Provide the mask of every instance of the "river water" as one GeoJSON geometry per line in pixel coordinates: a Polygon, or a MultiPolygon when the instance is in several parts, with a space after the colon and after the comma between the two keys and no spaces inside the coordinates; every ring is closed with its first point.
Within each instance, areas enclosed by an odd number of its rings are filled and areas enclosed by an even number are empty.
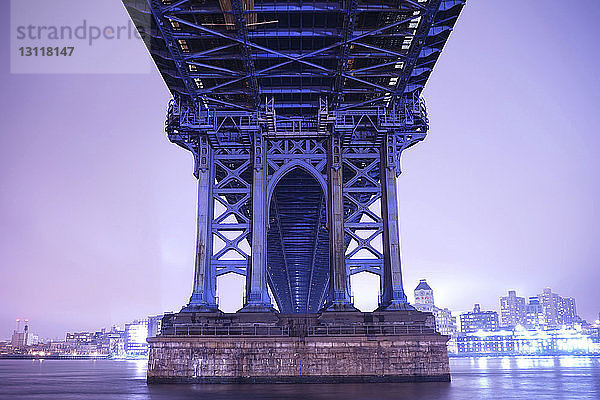
{"type": "Polygon", "coordinates": [[[360,384],[264,385],[145,385],[146,361],[74,360],[0,360],[0,399],[40,399],[63,400],[86,399],[176,400],[182,399],[225,400],[277,400],[281,399],[322,400],[338,399],[349,400],[434,399],[462,400],[499,399],[600,399],[600,358],[584,357],[509,357],[503,358],[471,358],[451,359],[452,383],[360,384]]]}

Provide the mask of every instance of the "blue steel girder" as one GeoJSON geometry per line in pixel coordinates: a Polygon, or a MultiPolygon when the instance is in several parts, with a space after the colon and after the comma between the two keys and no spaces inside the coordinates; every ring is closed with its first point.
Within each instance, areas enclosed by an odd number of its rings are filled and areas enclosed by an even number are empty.
{"type": "Polygon", "coordinates": [[[400,105],[393,104],[388,108],[383,107],[340,110],[330,112],[325,101],[321,106],[317,120],[282,117],[276,117],[274,108],[264,112],[210,110],[203,110],[195,103],[187,101],[183,98],[177,97],[170,103],[166,124],[169,138],[174,142],[196,154],[195,147],[200,135],[207,135],[213,147],[250,147],[252,132],[263,132],[267,137],[294,138],[324,137],[332,130],[341,134],[343,144],[348,147],[353,143],[369,143],[380,146],[389,133],[395,134],[396,146],[400,152],[405,149],[424,139],[428,128],[428,118],[424,101],[414,93],[405,96],[405,101],[400,105]]]}
{"type": "Polygon", "coordinates": [[[215,277],[231,272],[246,275],[250,253],[250,245],[249,240],[250,236],[251,204],[250,194],[252,181],[250,152],[246,149],[226,148],[215,150],[213,167],[215,182],[213,190],[214,216],[211,222],[211,230],[213,234],[213,244],[211,264],[215,271],[215,277]]]}
{"type": "Polygon", "coordinates": [[[464,3],[458,0],[400,1],[361,1],[357,0],[324,2],[226,1],[208,0],[199,5],[196,0],[180,1],[154,0],[123,0],[147,42],[148,47],[172,92],[198,99],[199,106],[227,110],[238,108],[251,110],[264,109],[265,99],[272,97],[280,115],[315,119],[321,97],[329,98],[332,110],[354,108],[369,105],[389,107],[392,102],[401,101],[404,93],[420,93],[464,3]],[[141,15],[151,12],[153,21],[149,26],[143,26],[141,15]]]}
{"type": "MultiPolygon", "coordinates": [[[[412,92],[409,82],[412,77],[419,60],[419,57],[424,46],[427,37],[434,24],[436,15],[443,0],[429,0],[426,5],[426,11],[420,18],[419,25],[414,34],[412,40],[411,45],[406,56],[404,67],[404,74],[401,75],[397,81],[395,87],[396,89],[401,88],[406,93],[412,92]]],[[[400,100],[403,105],[406,97],[404,96],[396,100],[400,100]]]]}
{"type": "Polygon", "coordinates": [[[251,57],[248,45],[248,34],[247,17],[253,16],[256,14],[246,14],[241,0],[230,0],[232,10],[235,21],[235,28],[238,39],[243,43],[240,47],[240,53],[242,57],[246,73],[248,77],[250,90],[251,90],[251,104],[253,108],[257,108],[260,102],[259,89],[255,73],[255,69],[254,62],[251,57]]]}
{"type": "Polygon", "coordinates": [[[346,251],[345,255],[348,274],[352,275],[362,272],[368,272],[383,276],[383,253],[382,244],[383,222],[381,212],[381,200],[382,196],[380,166],[381,158],[379,149],[371,146],[357,147],[347,147],[343,152],[344,206],[344,224],[346,251]]]}
{"type": "Polygon", "coordinates": [[[344,75],[348,68],[349,55],[350,51],[350,45],[349,41],[354,35],[358,3],[358,0],[348,0],[346,3],[343,30],[343,39],[345,44],[340,47],[338,62],[335,77],[332,102],[334,106],[343,102],[343,93],[344,75]]]}
{"type": "MultiPolygon", "coordinates": [[[[302,1],[287,1],[283,2],[271,1],[256,2],[253,9],[245,12],[255,14],[287,12],[328,12],[332,13],[343,12],[344,8],[342,2],[338,1],[323,1],[319,2],[315,1],[310,2],[302,1]]],[[[416,1],[408,1],[394,2],[397,4],[376,4],[373,2],[367,2],[358,6],[358,11],[363,12],[385,11],[388,12],[404,12],[408,9],[413,10],[423,9],[423,5],[416,1]]],[[[179,1],[168,7],[169,11],[176,13],[187,14],[213,14],[221,12],[221,8],[206,6],[199,9],[190,9],[182,7],[189,1],[179,1]]]]}

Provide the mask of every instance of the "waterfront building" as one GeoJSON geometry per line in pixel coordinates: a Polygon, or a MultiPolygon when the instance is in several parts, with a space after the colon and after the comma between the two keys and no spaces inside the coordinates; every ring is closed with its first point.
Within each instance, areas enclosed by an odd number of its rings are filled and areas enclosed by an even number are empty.
{"type": "Polygon", "coordinates": [[[90,345],[95,343],[96,337],[95,333],[91,332],[72,332],[74,333],[67,332],[65,338],[65,342],[69,344],[80,345],[90,345]]]}
{"type": "Polygon", "coordinates": [[[67,332],[65,338],[65,343],[69,353],[72,354],[82,355],[97,354],[98,352],[99,336],[100,332],[95,333],[93,332],[72,332],[74,333],[67,332]]]}
{"type": "Polygon", "coordinates": [[[472,312],[464,313],[460,315],[461,328],[461,332],[468,333],[476,332],[480,330],[487,331],[497,331],[499,327],[498,313],[495,311],[481,311],[479,304],[475,304],[472,312]]]}
{"type": "Polygon", "coordinates": [[[526,322],[526,309],[525,298],[517,296],[515,290],[509,290],[507,296],[500,297],[500,307],[501,327],[513,328],[519,325],[524,325],[526,322]]]}
{"type": "Polygon", "coordinates": [[[160,334],[161,332],[161,327],[163,315],[158,315],[156,316],[152,316],[148,317],[148,337],[154,337],[160,334]]]}
{"type": "Polygon", "coordinates": [[[421,279],[414,291],[414,295],[415,301],[413,305],[418,311],[426,312],[430,312],[435,316],[436,330],[441,334],[450,336],[457,332],[456,323],[456,317],[452,316],[452,312],[447,308],[440,308],[435,305],[434,300],[433,289],[428,284],[425,279],[421,279]]]}
{"type": "Polygon", "coordinates": [[[493,332],[480,331],[472,333],[462,333],[456,336],[458,355],[467,356],[506,355],[557,355],[580,354],[593,355],[600,354],[600,344],[595,341],[591,335],[585,333],[580,329],[567,328],[551,330],[526,330],[522,328],[511,330],[504,330],[493,332]]]}
{"type": "Polygon", "coordinates": [[[126,356],[125,349],[125,331],[114,325],[109,332],[103,329],[101,332],[101,338],[99,342],[98,348],[98,352],[101,354],[107,355],[111,357],[122,358],[126,356]]]}
{"type": "Polygon", "coordinates": [[[148,333],[148,319],[138,320],[125,325],[125,353],[129,356],[134,357],[147,355],[148,351],[148,345],[147,341],[148,333]]]}
{"type": "Polygon", "coordinates": [[[12,345],[11,341],[0,341],[0,355],[4,355],[12,353],[12,345]]]}
{"type": "Polygon", "coordinates": [[[538,296],[542,309],[546,326],[553,328],[560,327],[564,325],[568,326],[572,326],[576,323],[580,322],[580,318],[577,316],[575,299],[571,297],[564,298],[557,294],[552,292],[550,288],[546,288],[538,296]]]}
{"type": "Polygon", "coordinates": [[[443,308],[434,307],[434,313],[436,325],[436,330],[441,334],[450,336],[456,333],[457,329],[456,322],[457,322],[456,318],[448,308],[443,308]]]}

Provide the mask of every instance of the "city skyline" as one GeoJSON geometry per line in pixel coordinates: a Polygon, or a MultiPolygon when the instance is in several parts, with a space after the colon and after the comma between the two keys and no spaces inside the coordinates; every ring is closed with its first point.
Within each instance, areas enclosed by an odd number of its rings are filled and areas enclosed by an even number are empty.
{"type": "MultiPolygon", "coordinates": [[[[600,117],[596,111],[600,82],[594,71],[596,58],[587,50],[595,46],[589,31],[600,9],[594,1],[584,1],[583,21],[563,32],[564,7],[549,3],[540,11],[535,2],[524,3],[513,0],[500,3],[470,2],[424,93],[432,119],[429,137],[403,156],[403,173],[399,179],[399,205],[405,291],[409,295],[422,277],[436,287],[436,301],[456,311],[471,309],[475,298],[484,309],[497,308],[498,299],[509,287],[522,294],[533,294],[547,285],[563,295],[576,297],[579,312],[583,319],[596,320],[600,299],[594,283],[600,281],[600,251],[595,244],[600,228],[590,223],[600,217],[598,205],[600,162],[593,153],[600,141],[595,132],[600,117]],[[498,19],[508,22],[504,30],[496,29],[498,19]],[[554,41],[538,41],[541,37],[556,37],[554,41]]],[[[5,89],[0,100],[6,123],[0,136],[0,253],[2,280],[0,284],[0,332],[11,332],[16,316],[28,317],[51,335],[69,329],[86,330],[170,310],[177,311],[189,299],[193,271],[196,187],[190,155],[168,143],[161,129],[169,96],[157,72],[127,75],[11,75],[9,63],[2,63],[0,70],[5,89]]],[[[0,18],[10,27],[10,14],[5,1],[0,18]]],[[[8,60],[8,35],[2,36],[4,59],[8,60]]],[[[130,58],[137,59],[146,55],[142,45],[130,58]]],[[[239,295],[239,282],[229,286],[239,295]]],[[[123,7],[115,0],[106,8],[123,7]]]]}
{"type": "MultiPolygon", "coordinates": [[[[407,290],[408,299],[410,304],[416,307],[418,311],[432,312],[436,317],[436,325],[442,330],[447,329],[446,324],[453,324],[456,331],[461,332],[461,327],[460,316],[473,312],[473,307],[462,310],[458,310],[446,304],[434,300],[437,289],[429,286],[428,279],[420,279],[412,290],[407,290]],[[425,300],[422,298],[417,300],[417,296],[423,296],[423,292],[417,295],[417,291],[425,289],[433,293],[425,293],[432,298],[425,300]],[[442,318],[442,326],[438,325],[438,318],[442,318]],[[451,319],[455,321],[450,322],[451,319]]],[[[65,329],[61,335],[46,335],[31,328],[31,322],[28,318],[18,317],[15,319],[17,328],[12,330],[6,338],[2,336],[5,333],[0,333],[0,341],[9,340],[12,333],[18,330],[19,326],[28,324],[31,332],[39,336],[40,340],[45,339],[49,339],[53,340],[58,339],[69,333],[84,332],[92,332],[124,326],[133,322],[147,318],[153,318],[164,314],[165,312],[143,316],[139,315],[129,320],[116,322],[109,325],[88,327],[84,329],[65,329]]],[[[519,297],[523,296],[530,301],[534,298],[538,300],[538,296],[546,292],[561,296],[562,293],[550,292],[551,288],[546,287],[542,288],[532,296],[509,289],[505,290],[505,293],[498,296],[500,303],[490,307],[482,307],[475,298],[471,304],[478,308],[482,308],[486,311],[491,311],[496,313],[498,318],[498,328],[504,328],[508,326],[503,321],[502,311],[503,311],[502,301],[506,292],[510,296],[512,293],[519,297]]],[[[600,316],[600,311],[594,317],[586,321],[591,324],[596,324],[600,316]]],[[[576,297],[566,296],[564,298],[576,301],[576,297]]],[[[225,312],[234,312],[238,310],[232,309],[225,312]]],[[[165,313],[175,312],[178,310],[170,310],[165,313]]],[[[450,334],[449,331],[443,332],[443,334],[450,334]]],[[[580,315],[577,310],[575,315],[580,315]]]]}

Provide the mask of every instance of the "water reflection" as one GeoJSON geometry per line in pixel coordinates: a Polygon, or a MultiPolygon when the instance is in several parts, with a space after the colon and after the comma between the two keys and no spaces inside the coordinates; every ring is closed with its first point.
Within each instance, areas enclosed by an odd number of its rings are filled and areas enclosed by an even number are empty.
{"type": "Polygon", "coordinates": [[[588,367],[592,365],[592,358],[588,357],[567,356],[559,358],[559,363],[561,367],[565,367],[569,368],[576,367],[588,367]]]}
{"type": "Polygon", "coordinates": [[[477,366],[479,369],[483,369],[487,368],[487,358],[485,357],[480,357],[482,358],[478,358],[477,362],[477,366]]]}
{"type": "Polygon", "coordinates": [[[407,383],[405,384],[341,384],[337,385],[329,384],[294,385],[281,384],[273,385],[201,385],[149,386],[149,399],[156,400],[170,399],[175,400],[183,399],[230,400],[245,400],[249,399],[272,400],[290,400],[294,399],[311,400],[335,400],[339,399],[358,400],[436,399],[460,399],[460,397],[449,397],[450,383],[421,383],[413,384],[407,383]]]}
{"type": "Polygon", "coordinates": [[[126,361],[131,367],[134,372],[135,370],[135,378],[140,379],[146,379],[148,360],[142,359],[138,360],[128,360],[126,361]]]}
{"type": "Polygon", "coordinates": [[[375,400],[432,399],[449,400],[504,399],[600,399],[600,358],[588,357],[491,357],[451,359],[452,383],[363,384],[261,385],[146,385],[145,379],[147,364],[145,360],[127,361],[45,360],[0,360],[0,398],[61,400],[65,399],[156,400],[202,399],[207,400],[286,400],[290,399],[313,400],[375,400]]]}

